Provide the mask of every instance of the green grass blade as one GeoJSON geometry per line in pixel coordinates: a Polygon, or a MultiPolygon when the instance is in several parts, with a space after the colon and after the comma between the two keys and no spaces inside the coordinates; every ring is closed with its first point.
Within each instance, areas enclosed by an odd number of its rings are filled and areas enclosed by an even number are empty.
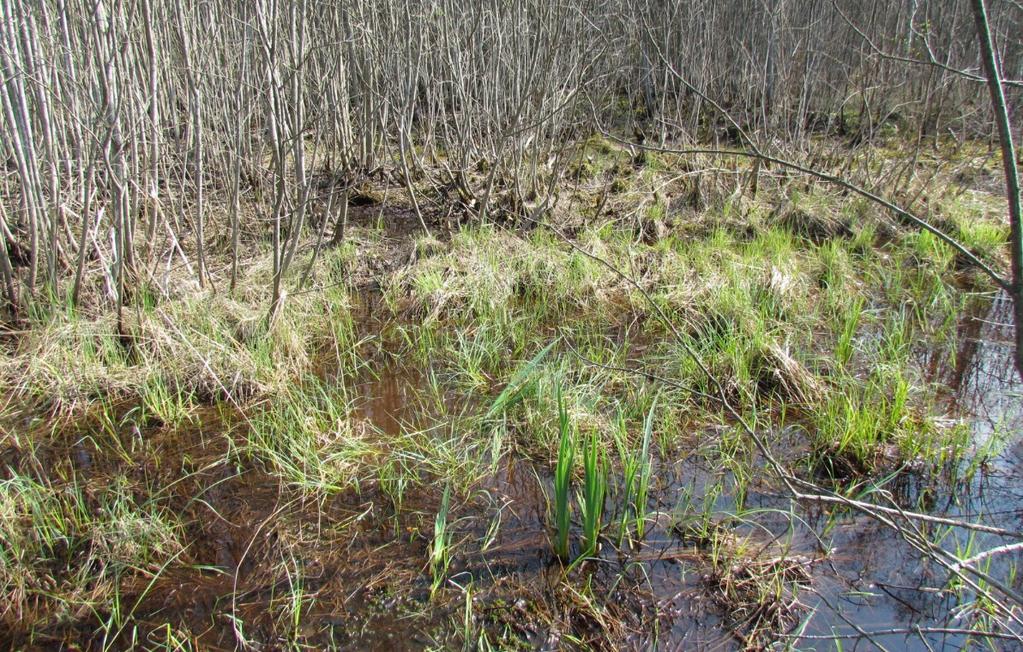
{"type": "Polygon", "coordinates": [[[521,398],[521,391],[536,369],[558,341],[557,338],[551,342],[527,363],[518,369],[509,381],[507,385],[495,399],[484,417],[490,419],[507,409],[521,398]]]}
{"type": "Polygon", "coordinates": [[[561,387],[559,383],[556,389],[557,400],[559,413],[559,427],[560,437],[559,450],[554,479],[555,499],[555,520],[556,528],[555,553],[563,559],[567,558],[569,553],[570,505],[569,501],[571,484],[571,476],[574,463],[574,455],[575,439],[565,406],[561,387]]]}

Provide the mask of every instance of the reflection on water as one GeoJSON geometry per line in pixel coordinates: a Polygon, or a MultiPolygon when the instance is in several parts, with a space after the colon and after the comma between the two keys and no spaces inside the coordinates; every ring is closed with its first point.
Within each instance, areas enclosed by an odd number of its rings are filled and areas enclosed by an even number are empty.
{"type": "MultiPolygon", "coordinates": [[[[989,629],[967,605],[974,597],[969,591],[957,595],[950,587],[947,569],[913,549],[896,531],[864,516],[851,517],[835,530],[832,540],[835,573],[821,575],[814,584],[820,603],[809,602],[821,610],[806,631],[807,635],[856,634],[859,627],[868,632],[919,627],[932,632],[860,637],[860,649],[871,649],[882,645],[890,649],[959,650],[969,643],[963,634],[942,630],[989,629]]],[[[1014,531],[1023,530],[1023,488],[1018,481],[1023,471],[1023,412],[1020,401],[1022,386],[1013,365],[1011,307],[1006,295],[999,295],[978,314],[965,318],[959,332],[959,347],[952,370],[938,380],[950,388],[950,413],[970,424],[976,451],[983,451],[991,444],[998,453],[974,474],[942,495],[931,496],[932,513],[976,521],[1014,531]]],[[[971,546],[972,554],[1007,542],[1000,537],[967,533],[922,527],[932,540],[941,539],[941,547],[953,553],[971,546]]],[[[1003,581],[1010,579],[1012,565],[1020,561],[1019,554],[994,557],[988,571],[1003,581]]],[[[892,493],[918,497],[924,486],[915,486],[911,478],[892,493]]],[[[996,641],[996,649],[1014,649],[1015,642],[996,641]]],[[[832,649],[833,641],[819,641],[818,649],[832,649]]]]}
{"type": "Polygon", "coordinates": [[[999,293],[984,316],[968,320],[961,332],[961,345],[955,370],[948,382],[954,393],[954,403],[960,413],[971,420],[977,447],[983,446],[990,437],[1000,429],[1006,432],[1017,432],[1023,420],[1023,404],[1020,400],[1023,387],[1015,371],[1013,361],[1013,334],[1011,302],[1004,293],[999,293]]]}

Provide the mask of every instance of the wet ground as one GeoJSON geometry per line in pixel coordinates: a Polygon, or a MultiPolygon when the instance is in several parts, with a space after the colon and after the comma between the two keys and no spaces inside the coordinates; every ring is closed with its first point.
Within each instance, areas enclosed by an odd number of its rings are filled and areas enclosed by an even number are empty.
{"type": "MultiPolygon", "coordinates": [[[[713,468],[698,448],[690,456],[657,462],[652,503],[653,523],[645,539],[636,546],[606,544],[597,560],[574,572],[589,574],[591,581],[613,592],[610,602],[621,608],[618,633],[638,649],[653,644],[662,649],[729,649],[755,643],[742,635],[761,623],[791,634],[781,638],[803,649],[834,649],[839,636],[847,649],[958,649],[982,639],[963,632],[990,629],[982,624],[984,613],[968,608],[975,595],[950,584],[948,571],[917,550],[896,531],[858,512],[837,517],[811,504],[792,512],[787,494],[767,474],[749,490],[740,508],[728,490],[729,473],[713,468]],[[741,604],[744,564],[750,574],[782,576],[788,589],[773,605],[752,594],[748,605],[741,604]],[[727,549],[730,541],[756,552],[738,554],[725,571],[711,560],[712,547],[727,549]],[[709,514],[711,543],[691,522],[709,514]]],[[[981,523],[1016,532],[1023,531],[1023,490],[1018,481],[1023,465],[1021,390],[1011,359],[1011,314],[1005,297],[980,301],[978,311],[962,321],[955,365],[933,367],[933,381],[948,387],[948,419],[962,419],[969,425],[976,454],[940,478],[904,470],[874,488],[875,500],[907,509],[981,523]]],[[[545,505],[552,489],[549,466],[510,456],[484,487],[488,511],[500,510],[500,526],[491,540],[485,527],[471,525],[452,582],[514,586],[534,601],[556,603],[561,567],[551,554],[545,505]]],[[[386,375],[373,391],[368,415],[383,422],[405,413],[402,385],[409,379],[386,375]]],[[[1012,541],[995,535],[966,533],[937,526],[924,529],[946,550],[976,552],[1012,541]]],[[[996,556],[985,569],[1011,584],[1019,553],[996,556]]],[[[775,450],[796,451],[805,443],[797,427],[772,438],[775,450]]],[[[558,633],[526,627],[527,640],[540,647],[558,633]]],[[[1012,650],[1014,641],[994,639],[995,646],[1012,650]]]]}
{"type": "MultiPolygon", "coordinates": [[[[293,643],[347,649],[408,649],[473,646],[462,630],[468,603],[474,637],[535,648],[585,647],[612,640],[637,649],[732,649],[762,645],[765,633],[802,649],[836,649],[835,636],[843,637],[844,649],[961,649],[969,640],[965,630],[987,628],[969,590],[951,587],[947,572],[877,520],[853,513],[837,516],[815,504],[794,505],[766,469],[737,504],[732,477],[716,465],[697,437],[687,451],[656,461],[650,493],[651,522],[644,540],[634,544],[606,538],[596,559],[566,571],[551,552],[548,511],[552,464],[512,451],[495,460],[493,473],[455,501],[450,514],[454,556],[441,597],[431,599],[428,552],[439,497],[437,490],[397,492],[382,479],[357,491],[313,498],[284,489],[261,468],[231,454],[229,442],[248,426],[234,410],[209,408],[192,428],[174,431],[122,419],[113,436],[128,456],[100,454],[110,447],[84,435],[88,427],[63,433],[64,445],[42,456],[57,478],[87,477],[86,493],[112,477],[126,476],[134,489],[163,486],[168,503],[185,521],[187,546],[156,578],[143,574],[122,586],[122,602],[132,606],[129,620],[105,641],[94,640],[95,621],[88,618],[54,624],[28,641],[16,625],[5,621],[0,637],[16,646],[59,648],[92,640],[94,648],[127,646],[132,636],[157,641],[162,623],[179,623],[206,649],[279,648],[293,643]]],[[[969,422],[977,452],[998,451],[982,464],[967,463],[938,479],[907,470],[892,476],[873,496],[910,509],[1023,531],[1023,455],[1021,389],[1011,362],[1009,311],[1005,299],[995,299],[961,324],[960,349],[953,366],[933,365],[934,381],[948,386],[947,416],[969,422]]],[[[424,373],[378,355],[383,361],[353,384],[356,417],[370,430],[392,436],[427,425],[420,400],[424,373]]],[[[996,536],[950,531],[940,540],[942,548],[981,550],[1008,542],[996,536]]],[[[773,448],[791,453],[805,447],[805,433],[793,426],[772,436],[773,448]]],[[[1016,587],[1013,568],[1020,554],[994,556],[988,571],[1016,587]]],[[[35,457],[13,447],[3,452],[4,465],[28,473],[35,457]]],[[[614,524],[618,517],[610,500],[605,520],[614,524]]],[[[1015,642],[994,640],[994,646],[1012,650],[1015,642]]]]}

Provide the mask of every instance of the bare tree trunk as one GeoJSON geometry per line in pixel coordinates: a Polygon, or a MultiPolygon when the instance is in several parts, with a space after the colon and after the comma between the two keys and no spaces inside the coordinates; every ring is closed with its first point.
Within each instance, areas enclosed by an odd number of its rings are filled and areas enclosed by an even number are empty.
{"type": "Polygon", "coordinates": [[[984,0],[972,0],[972,6],[983,63],[987,74],[992,107],[998,130],[1003,163],[1010,224],[1010,253],[1011,275],[1010,293],[1013,304],[1016,337],[1015,362],[1018,373],[1023,377],[1023,232],[1019,177],[1011,124],[1002,85],[1001,76],[992,41],[984,0]]]}
{"type": "Polygon", "coordinates": [[[234,292],[237,282],[240,236],[240,182],[242,159],[243,118],[245,107],[243,102],[244,78],[247,68],[247,58],[251,28],[246,24],[242,45],[242,52],[234,95],[235,107],[235,120],[233,148],[229,155],[233,159],[230,165],[230,199],[231,255],[230,290],[234,292]]]}
{"type": "Polygon", "coordinates": [[[16,320],[18,316],[18,299],[14,283],[14,274],[9,255],[9,247],[6,236],[6,214],[2,202],[0,202],[0,276],[3,282],[4,292],[8,306],[8,315],[12,320],[16,320]]]}
{"type": "Polygon", "coordinates": [[[149,212],[145,233],[147,256],[151,257],[157,226],[161,211],[160,202],[160,119],[157,70],[159,65],[157,60],[156,41],[153,31],[153,18],[151,0],[143,0],[142,9],[145,26],[145,39],[148,58],[147,76],[150,131],[149,172],[147,187],[149,206],[149,212]]]}

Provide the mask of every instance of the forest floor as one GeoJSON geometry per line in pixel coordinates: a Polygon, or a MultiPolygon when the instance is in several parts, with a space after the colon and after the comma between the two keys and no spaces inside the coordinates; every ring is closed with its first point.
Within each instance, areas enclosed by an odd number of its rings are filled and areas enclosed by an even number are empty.
{"type": "MultiPolygon", "coordinates": [[[[997,645],[1006,617],[976,587],[959,582],[914,543],[924,539],[959,560],[1005,540],[951,527],[913,524],[915,538],[835,503],[792,500],[785,474],[834,495],[1019,531],[1023,505],[1015,480],[1023,469],[1019,385],[1012,368],[1007,304],[986,278],[933,235],[897,224],[868,203],[825,186],[771,174],[755,192],[736,170],[734,184],[710,183],[669,155],[637,157],[609,143],[598,142],[569,172],[571,182],[541,220],[496,210],[488,220],[457,223],[441,194],[422,205],[427,234],[400,187],[379,182],[351,206],[345,242],[321,251],[305,286],[291,290],[278,314],[267,321],[270,254],[252,255],[232,293],[223,282],[173,294],[141,293],[127,312],[127,339],[108,312],[71,309],[56,301],[31,313],[24,331],[7,337],[0,373],[0,639],[19,649],[276,649],[301,647],[355,649],[763,648],[832,649],[855,638],[899,650],[997,645]],[[569,551],[555,555],[559,456],[568,472],[569,551]],[[599,537],[593,548],[583,543],[596,518],[599,537]],[[589,492],[604,479],[605,493],[596,503],[589,492]],[[565,433],[576,451],[565,466],[565,433]]],[[[975,174],[931,180],[927,216],[999,267],[1007,235],[991,158],[961,166],[975,174]]],[[[296,288],[315,247],[311,236],[301,248],[286,286],[296,288]]],[[[988,570],[1015,586],[1015,556],[994,558],[988,570]]]]}

